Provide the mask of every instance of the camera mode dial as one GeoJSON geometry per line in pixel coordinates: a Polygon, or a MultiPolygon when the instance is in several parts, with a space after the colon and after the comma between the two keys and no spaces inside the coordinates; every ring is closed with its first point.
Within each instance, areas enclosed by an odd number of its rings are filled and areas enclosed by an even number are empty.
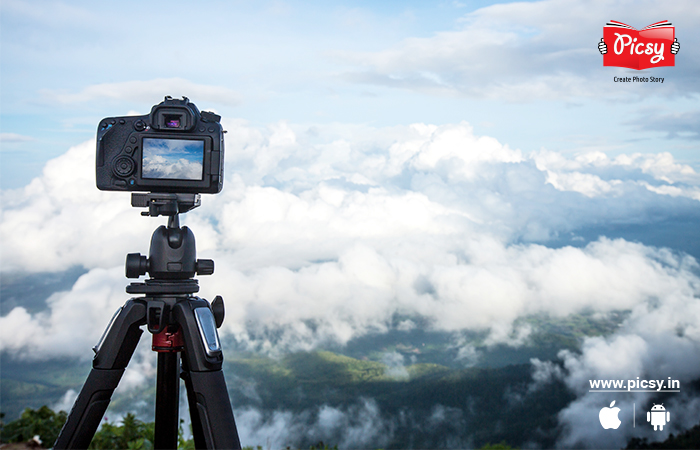
{"type": "Polygon", "coordinates": [[[134,160],[126,156],[122,156],[115,161],[114,168],[114,172],[117,176],[122,177],[127,177],[133,173],[135,168],[135,164],[134,160]]]}

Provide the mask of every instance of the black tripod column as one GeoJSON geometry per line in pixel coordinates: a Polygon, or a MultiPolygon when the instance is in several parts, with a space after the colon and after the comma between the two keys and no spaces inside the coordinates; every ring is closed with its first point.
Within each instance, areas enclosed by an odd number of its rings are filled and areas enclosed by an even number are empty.
{"type": "Polygon", "coordinates": [[[176,449],[178,442],[179,414],[180,366],[180,357],[179,353],[183,348],[183,339],[179,329],[173,330],[169,327],[161,332],[153,335],[152,349],[158,353],[157,362],[157,377],[154,442],[154,449],[176,449]]]}

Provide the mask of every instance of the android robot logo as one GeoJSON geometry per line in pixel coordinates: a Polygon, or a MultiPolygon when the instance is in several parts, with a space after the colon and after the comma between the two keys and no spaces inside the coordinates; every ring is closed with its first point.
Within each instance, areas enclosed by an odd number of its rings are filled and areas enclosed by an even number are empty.
{"type": "Polygon", "coordinates": [[[670,412],[665,410],[663,404],[654,404],[651,411],[647,412],[647,421],[653,425],[655,431],[661,430],[662,432],[664,426],[670,421],[670,412]]]}

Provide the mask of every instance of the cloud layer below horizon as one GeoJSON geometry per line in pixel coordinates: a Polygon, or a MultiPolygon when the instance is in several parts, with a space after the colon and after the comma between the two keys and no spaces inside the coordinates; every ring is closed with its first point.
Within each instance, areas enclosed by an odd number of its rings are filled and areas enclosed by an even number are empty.
{"type": "MultiPolygon", "coordinates": [[[[199,257],[216,259],[216,275],[201,280],[203,297],[224,296],[228,316],[221,332],[253,350],[274,353],[317,348],[392,329],[396,317],[403,317],[402,330],[415,326],[410,317],[422,317],[432,330],[458,333],[466,330],[487,332],[489,343],[523,344],[531,330],[514,326],[518,318],[541,314],[559,317],[582,312],[633,311],[628,321],[608,340],[587,340],[580,355],[562,355],[570,387],[581,396],[560,419],[574,428],[561,440],[568,445],[600,444],[568,421],[578,407],[590,406],[587,394],[576,390],[589,378],[626,378],[655,373],[688,381],[700,375],[700,368],[687,362],[699,356],[700,286],[697,260],[681,251],[654,247],[622,239],[582,237],[579,230],[610,223],[633,225],[697,218],[700,214],[700,177],[692,168],[675,162],[669,154],[626,154],[611,158],[600,152],[570,155],[544,150],[526,154],[487,136],[476,136],[468,123],[380,128],[340,125],[306,127],[280,122],[260,129],[238,120],[226,120],[226,187],[220,195],[203,197],[203,206],[182,218],[197,236],[199,257]],[[617,356],[625,341],[637,345],[617,373],[605,360],[617,356]]],[[[59,271],[80,264],[88,270],[69,291],[52,294],[44,312],[31,314],[19,306],[0,318],[3,350],[17,355],[29,349],[34,358],[86,357],[115,309],[125,301],[124,253],[147,252],[147,237],[163,219],[141,218],[123,193],[99,192],[94,185],[93,140],[77,146],[47,164],[41,176],[22,189],[4,192],[0,237],[3,241],[2,271],[28,272],[59,271]]]]}

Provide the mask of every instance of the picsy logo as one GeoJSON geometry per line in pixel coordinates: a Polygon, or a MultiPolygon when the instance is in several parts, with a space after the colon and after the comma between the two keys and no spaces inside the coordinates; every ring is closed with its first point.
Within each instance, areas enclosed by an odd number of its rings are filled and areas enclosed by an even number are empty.
{"type": "Polygon", "coordinates": [[[600,53],[604,55],[604,66],[624,67],[639,70],[643,70],[651,67],[670,66],[675,66],[675,56],[680,49],[680,45],[675,37],[675,27],[667,20],[655,23],[639,30],[620,22],[612,20],[605,25],[603,32],[604,36],[598,46],[600,53]],[[613,51],[609,53],[608,46],[611,46],[613,51]]]}

